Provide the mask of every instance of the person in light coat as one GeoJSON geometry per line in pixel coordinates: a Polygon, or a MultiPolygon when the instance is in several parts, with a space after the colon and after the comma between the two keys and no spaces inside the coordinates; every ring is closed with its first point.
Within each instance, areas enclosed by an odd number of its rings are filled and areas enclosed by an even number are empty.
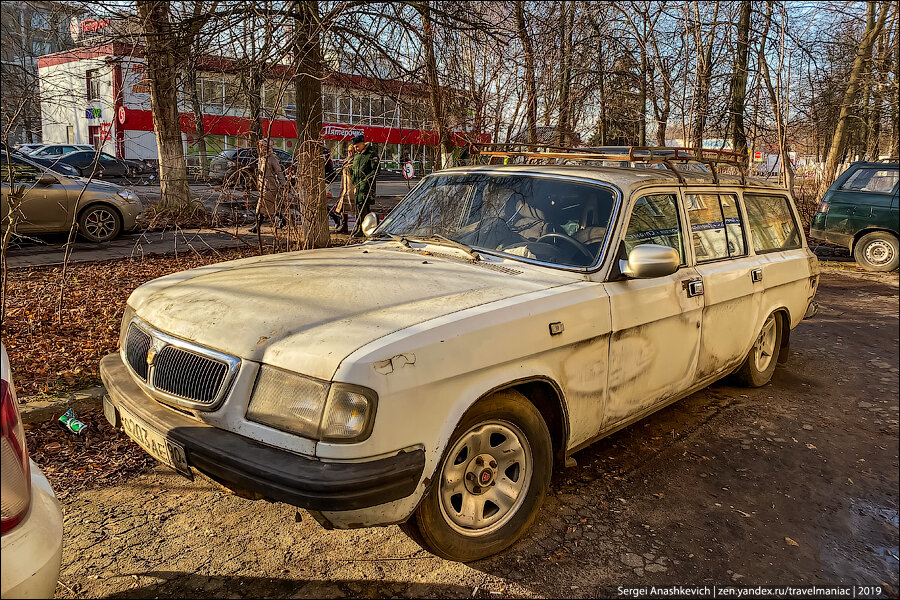
{"type": "Polygon", "coordinates": [[[330,214],[336,221],[338,228],[337,233],[348,233],[348,214],[354,211],[355,207],[355,189],[352,179],[353,157],[355,153],[355,149],[353,145],[348,145],[346,157],[341,168],[341,189],[339,199],[335,208],[330,214]]]}
{"type": "Polygon", "coordinates": [[[268,217],[276,228],[283,227],[285,222],[284,217],[280,211],[280,202],[283,188],[286,184],[286,178],[277,157],[271,149],[267,140],[261,139],[258,144],[257,185],[259,196],[256,208],[256,224],[250,231],[255,234],[260,230],[264,218],[268,217]]]}

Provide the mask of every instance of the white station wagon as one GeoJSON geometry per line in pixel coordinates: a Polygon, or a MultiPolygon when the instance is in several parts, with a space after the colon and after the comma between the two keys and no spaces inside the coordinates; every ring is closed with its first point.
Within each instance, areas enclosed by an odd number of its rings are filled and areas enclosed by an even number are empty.
{"type": "Polygon", "coordinates": [[[552,469],[576,451],[729,374],[748,386],[764,386],[788,355],[789,331],[814,312],[819,263],[808,249],[790,193],[769,183],[678,168],[669,162],[667,169],[579,165],[487,165],[449,169],[427,176],[376,229],[368,222],[369,240],[360,245],[256,257],[197,268],[148,282],[130,296],[121,329],[120,350],[101,361],[106,415],[155,457],[190,478],[197,471],[245,497],[279,501],[305,508],[326,528],[353,528],[397,524],[427,550],[446,558],[468,562],[499,552],[515,541],[532,523],[548,489],[552,469]]]}

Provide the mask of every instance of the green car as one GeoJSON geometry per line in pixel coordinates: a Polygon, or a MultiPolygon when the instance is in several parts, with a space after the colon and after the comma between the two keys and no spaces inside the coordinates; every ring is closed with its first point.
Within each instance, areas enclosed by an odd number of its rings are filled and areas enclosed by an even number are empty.
{"type": "Polygon", "coordinates": [[[857,263],[865,269],[873,271],[890,271],[898,268],[900,261],[900,219],[898,215],[898,182],[900,175],[897,162],[856,162],[840,175],[823,197],[813,218],[810,230],[810,238],[849,248],[857,263]]]}

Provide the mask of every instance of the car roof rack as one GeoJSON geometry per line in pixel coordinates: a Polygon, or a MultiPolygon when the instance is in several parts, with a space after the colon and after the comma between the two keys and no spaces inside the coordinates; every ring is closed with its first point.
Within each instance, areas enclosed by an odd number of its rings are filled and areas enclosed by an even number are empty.
{"type": "Polygon", "coordinates": [[[746,185],[746,178],[749,161],[749,155],[723,149],[679,147],[623,146],[579,147],[551,146],[540,144],[506,143],[508,144],[474,144],[477,154],[488,159],[488,164],[497,164],[505,159],[521,157],[529,164],[539,164],[548,160],[554,160],[558,163],[572,161],[594,161],[605,160],[664,165],[675,174],[680,183],[685,183],[682,172],[675,167],[675,163],[692,163],[706,165],[715,183],[719,183],[718,166],[734,167],[738,171],[742,185],[746,185]]]}

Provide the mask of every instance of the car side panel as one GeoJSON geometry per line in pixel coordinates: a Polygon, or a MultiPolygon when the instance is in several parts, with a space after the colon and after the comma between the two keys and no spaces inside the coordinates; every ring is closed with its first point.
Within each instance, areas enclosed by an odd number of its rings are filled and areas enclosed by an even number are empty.
{"type": "Polygon", "coordinates": [[[522,380],[545,379],[558,384],[563,393],[569,430],[568,449],[594,438],[601,429],[606,403],[606,381],[610,323],[609,300],[601,284],[584,282],[517,297],[443,317],[382,338],[351,355],[336,371],[335,381],[350,380],[377,390],[380,399],[372,436],[360,444],[317,444],[316,454],[320,459],[368,457],[394,452],[399,448],[417,446],[425,448],[426,464],[416,492],[408,498],[366,510],[324,514],[335,527],[355,527],[403,521],[410,515],[429,486],[448,442],[463,414],[479,399],[494,390],[522,380]],[[563,322],[565,331],[552,337],[548,331],[550,322],[563,322]]]}
{"type": "MultiPolygon", "coordinates": [[[[763,255],[764,262],[762,266],[764,290],[757,321],[757,332],[761,327],[763,322],[768,315],[781,308],[786,308],[790,316],[790,328],[796,327],[803,318],[809,303],[815,294],[818,283],[819,266],[815,255],[805,246],[799,249],[768,253],[763,255]]],[[[748,353],[752,343],[747,346],[748,353]]]]}
{"type": "Polygon", "coordinates": [[[348,458],[372,456],[416,444],[427,444],[427,475],[465,411],[485,393],[511,382],[533,378],[547,378],[562,389],[568,414],[570,447],[594,436],[601,428],[606,400],[606,377],[610,324],[609,301],[601,283],[581,282],[519,296],[455,313],[391,334],[351,354],[336,371],[334,381],[350,381],[374,389],[384,401],[380,401],[372,436],[359,444],[318,444],[316,454],[323,458],[348,458]],[[549,323],[563,323],[564,332],[551,336],[549,323]]]}
{"type": "Polygon", "coordinates": [[[755,270],[762,270],[767,261],[762,257],[753,255],[698,265],[697,269],[703,278],[705,291],[705,303],[701,333],[701,347],[696,379],[703,379],[718,374],[723,374],[741,363],[759,331],[757,320],[760,313],[765,280],[754,282],[751,273],[755,270]]]}

